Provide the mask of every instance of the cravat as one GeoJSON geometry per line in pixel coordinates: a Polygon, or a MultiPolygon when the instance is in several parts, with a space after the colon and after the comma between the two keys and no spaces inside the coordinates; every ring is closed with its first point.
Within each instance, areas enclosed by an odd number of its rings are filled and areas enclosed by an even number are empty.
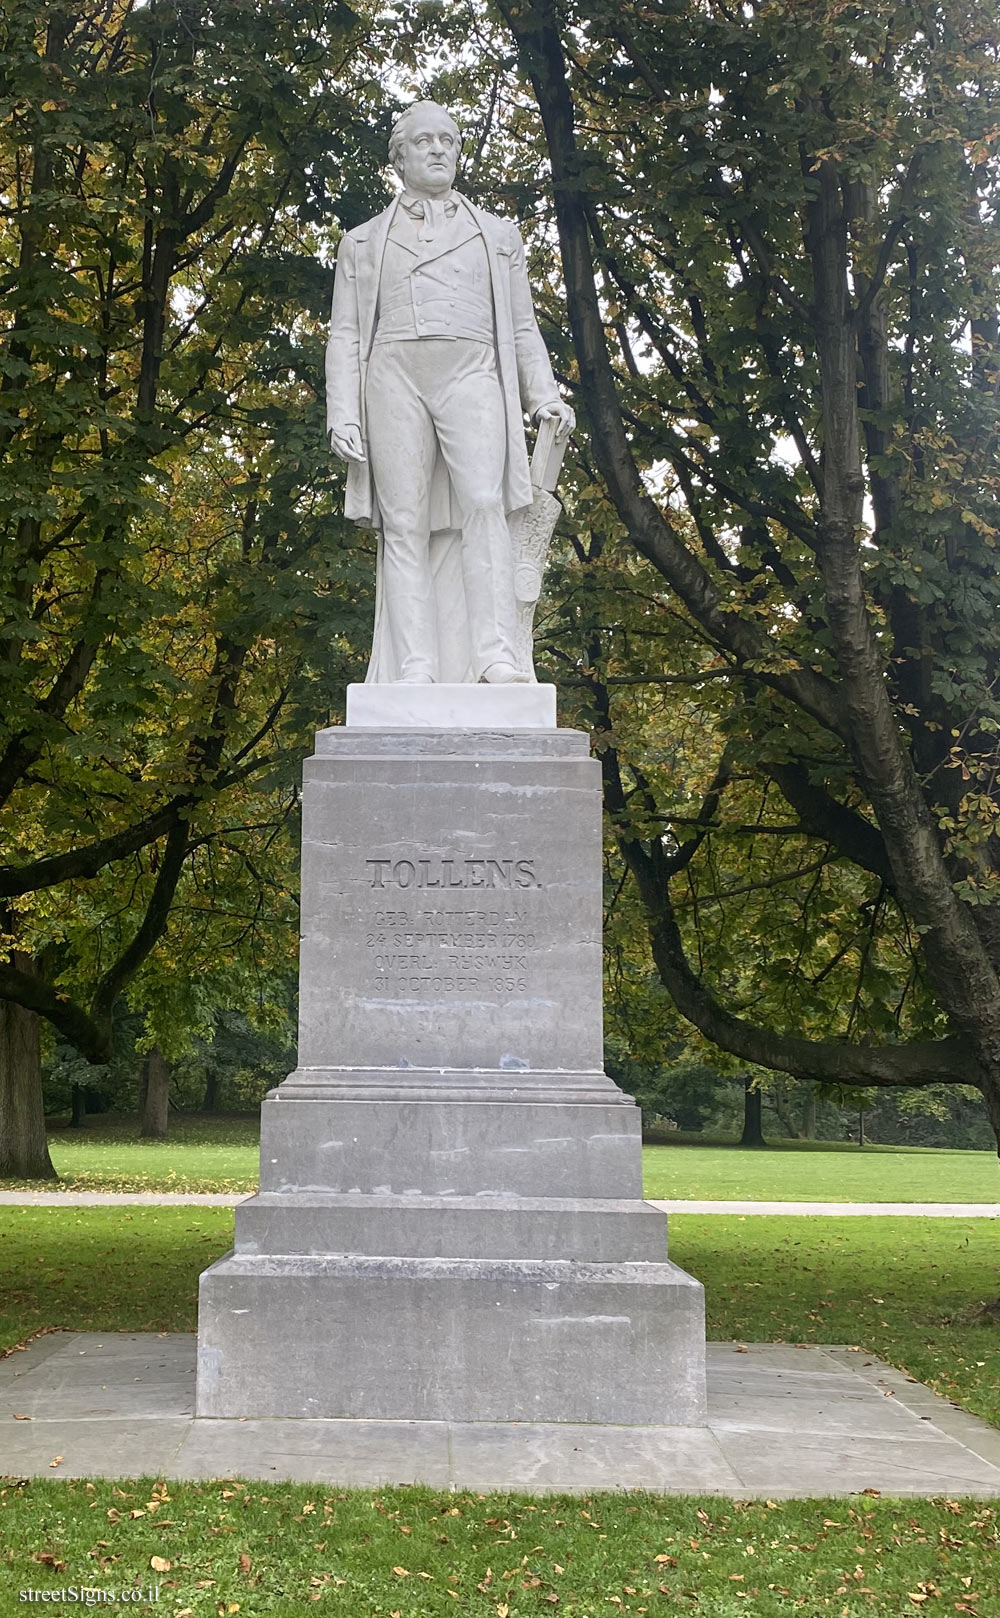
{"type": "Polygon", "coordinates": [[[423,223],[418,233],[418,239],[423,242],[431,242],[444,222],[445,216],[445,204],[443,200],[431,199],[423,199],[423,223]]]}
{"type": "Polygon", "coordinates": [[[419,221],[418,239],[424,244],[433,240],[447,219],[454,217],[458,207],[458,202],[454,193],[448,193],[444,198],[426,199],[413,198],[404,194],[400,199],[402,208],[415,221],[419,221]]]}

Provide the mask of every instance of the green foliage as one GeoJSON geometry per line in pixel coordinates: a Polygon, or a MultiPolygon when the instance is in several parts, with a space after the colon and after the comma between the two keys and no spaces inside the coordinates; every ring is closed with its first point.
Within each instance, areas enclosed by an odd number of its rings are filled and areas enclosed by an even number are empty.
{"type": "MultiPolygon", "coordinates": [[[[0,337],[0,832],[3,941],[35,956],[37,1007],[92,1060],[109,1054],[111,1007],[125,988],[153,1040],[173,1059],[211,1030],[219,1004],[254,1005],[268,961],[288,970],[298,923],[291,899],[299,764],[312,729],[338,714],[345,680],[357,674],[370,602],[370,556],[341,519],[341,484],[325,445],[321,377],[334,203],[345,218],[381,200],[380,166],[370,160],[379,135],[363,58],[349,73],[356,16],[334,0],[309,8],[117,4],[93,19],[53,4],[6,8],[0,93],[0,174],[9,204],[0,229],[0,275],[9,292],[0,337]]],[[[2,992],[22,997],[28,987],[7,968],[2,992]]]]}

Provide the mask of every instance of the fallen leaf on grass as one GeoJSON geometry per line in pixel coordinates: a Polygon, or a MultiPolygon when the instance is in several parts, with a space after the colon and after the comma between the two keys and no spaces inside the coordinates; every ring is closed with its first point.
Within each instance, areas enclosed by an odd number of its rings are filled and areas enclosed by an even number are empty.
{"type": "Polygon", "coordinates": [[[169,1560],[154,1554],[150,1559],[149,1565],[155,1571],[164,1573],[171,1570],[172,1564],[169,1560]]]}
{"type": "Polygon", "coordinates": [[[241,1553],[239,1560],[239,1565],[240,1571],[246,1573],[251,1571],[252,1565],[251,1557],[246,1553],[241,1553]]]}

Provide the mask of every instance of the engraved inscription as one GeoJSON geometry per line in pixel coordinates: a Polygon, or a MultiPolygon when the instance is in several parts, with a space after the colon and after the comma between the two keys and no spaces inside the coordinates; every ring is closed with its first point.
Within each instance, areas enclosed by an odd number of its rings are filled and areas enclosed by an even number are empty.
{"type": "Polygon", "coordinates": [[[484,888],[504,890],[537,888],[541,886],[531,859],[456,856],[412,859],[369,858],[364,861],[369,883],[373,889],[448,889],[484,888]]]}
{"type": "Polygon", "coordinates": [[[381,894],[394,890],[419,890],[403,902],[375,897],[374,907],[363,920],[371,990],[391,997],[436,994],[503,998],[528,992],[532,969],[532,955],[537,950],[538,899],[529,900],[525,892],[543,889],[532,858],[438,856],[431,858],[371,858],[364,861],[367,886],[381,894]],[[442,897],[429,907],[423,892],[432,889],[483,889],[522,891],[524,908],[460,908],[442,897]]]}

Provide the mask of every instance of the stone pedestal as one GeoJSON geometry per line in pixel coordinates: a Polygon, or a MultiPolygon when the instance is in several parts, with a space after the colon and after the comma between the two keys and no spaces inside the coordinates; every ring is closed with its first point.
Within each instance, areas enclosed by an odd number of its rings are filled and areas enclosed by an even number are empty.
{"type": "MultiPolygon", "coordinates": [[[[352,725],[320,733],[304,774],[299,1067],[262,1105],[261,1193],[237,1209],[235,1248],[201,1277],[197,1415],[700,1425],[705,1415],[703,1298],[701,1286],[666,1259],[666,1217],[641,1201],[639,1114],[602,1070],[600,773],[583,734],[537,726],[538,689],[522,688],[526,728],[489,729],[497,698],[474,730],[476,688],[467,688],[461,730],[421,726],[434,712],[434,688],[409,688],[398,729],[373,728],[371,702],[353,704],[352,725]]],[[[507,727],[519,716],[517,687],[502,697],[507,727]]]]}

